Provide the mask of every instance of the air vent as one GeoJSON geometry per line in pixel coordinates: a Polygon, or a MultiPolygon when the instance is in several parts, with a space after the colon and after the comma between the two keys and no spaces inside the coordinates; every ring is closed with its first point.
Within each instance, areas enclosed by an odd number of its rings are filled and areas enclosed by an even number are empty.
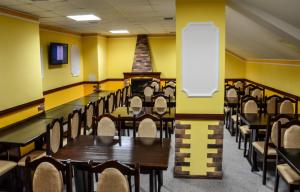
{"type": "Polygon", "coordinates": [[[171,17],[165,17],[164,20],[167,21],[171,21],[175,18],[171,17]]]}

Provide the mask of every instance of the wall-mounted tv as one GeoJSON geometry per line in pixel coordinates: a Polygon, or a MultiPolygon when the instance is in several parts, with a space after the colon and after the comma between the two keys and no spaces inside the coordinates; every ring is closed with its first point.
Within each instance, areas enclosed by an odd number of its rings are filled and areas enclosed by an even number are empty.
{"type": "Polygon", "coordinates": [[[50,43],[49,52],[49,64],[54,65],[67,64],[68,62],[68,44],[58,43],[50,43]]]}

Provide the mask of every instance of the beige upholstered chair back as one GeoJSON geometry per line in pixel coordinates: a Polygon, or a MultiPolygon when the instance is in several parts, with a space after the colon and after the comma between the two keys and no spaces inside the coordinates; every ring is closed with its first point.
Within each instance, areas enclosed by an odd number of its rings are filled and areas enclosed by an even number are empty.
{"type": "Polygon", "coordinates": [[[97,192],[129,192],[130,190],[129,185],[126,178],[118,169],[114,168],[106,168],[100,175],[99,181],[98,183],[97,192]]]}
{"type": "Polygon", "coordinates": [[[145,97],[152,97],[154,92],[153,88],[149,86],[147,86],[146,88],[145,86],[144,93],[145,97]]]}
{"type": "Polygon", "coordinates": [[[109,107],[108,105],[109,112],[112,112],[113,110],[114,105],[113,107],[114,104],[114,96],[112,95],[110,95],[108,102],[109,107]]]}
{"type": "Polygon", "coordinates": [[[140,97],[136,96],[135,96],[133,97],[132,98],[130,104],[130,108],[131,108],[134,114],[138,114],[142,111],[143,103],[140,97]]]}
{"type": "Polygon", "coordinates": [[[105,107],[104,103],[104,99],[100,99],[99,103],[98,104],[98,116],[101,116],[104,112],[104,107],[105,107]]]}
{"type": "Polygon", "coordinates": [[[267,113],[270,114],[275,114],[276,112],[276,99],[278,98],[275,97],[273,97],[269,99],[266,104],[267,104],[267,113]]]}
{"type": "Polygon", "coordinates": [[[152,87],[154,87],[156,93],[157,92],[159,91],[159,84],[157,82],[153,81],[151,84],[152,87]]]}
{"type": "Polygon", "coordinates": [[[47,162],[41,162],[43,163],[39,164],[34,173],[32,182],[33,192],[63,192],[63,180],[61,172],[57,170],[55,166],[47,162]]]}
{"type": "Polygon", "coordinates": [[[177,87],[176,86],[175,82],[171,81],[167,83],[166,86],[168,86],[168,85],[173,87],[177,87]]]}
{"type": "Polygon", "coordinates": [[[79,129],[78,125],[79,127],[79,113],[74,113],[74,114],[71,120],[71,138],[74,139],[76,138],[78,134],[79,129]]]}
{"type": "Polygon", "coordinates": [[[238,97],[237,91],[233,88],[232,88],[228,90],[226,96],[229,98],[234,98],[238,97]]]}
{"type": "Polygon", "coordinates": [[[61,133],[60,130],[61,132],[61,127],[59,122],[57,121],[56,120],[55,124],[54,124],[52,129],[50,129],[50,147],[52,152],[55,153],[57,152],[60,146],[61,133]]]}
{"type": "Polygon", "coordinates": [[[251,96],[257,98],[258,99],[262,99],[263,95],[261,90],[259,89],[254,89],[251,94],[251,96]]]}
{"type": "Polygon", "coordinates": [[[157,128],[155,123],[152,119],[148,118],[146,118],[142,120],[139,125],[138,130],[138,136],[141,137],[146,137],[155,138],[157,134],[157,128]]]}
{"type": "Polygon", "coordinates": [[[238,81],[234,83],[235,88],[242,90],[243,88],[243,82],[239,81],[238,81]]]}
{"type": "Polygon", "coordinates": [[[114,122],[108,117],[103,117],[103,119],[102,117],[98,123],[97,131],[97,135],[99,136],[115,136],[116,131],[116,127],[114,122]]]}
{"type": "Polygon", "coordinates": [[[245,88],[245,95],[250,95],[250,88],[252,87],[248,86],[245,88]]]}
{"type": "Polygon", "coordinates": [[[295,112],[294,107],[292,102],[288,100],[284,100],[280,105],[279,113],[282,114],[294,114],[295,112]]]}
{"type": "Polygon", "coordinates": [[[131,95],[131,86],[128,86],[127,93],[127,97],[130,97],[131,95]]]}
{"type": "MultiPolygon", "coordinates": [[[[278,122],[282,123],[280,124],[285,124],[289,122],[290,121],[286,118],[280,118],[279,120],[273,123],[271,131],[271,135],[270,139],[272,143],[276,146],[278,145],[277,141],[278,137],[277,134],[278,136],[278,122]]],[[[282,127],[281,132],[281,146],[283,146],[283,142],[284,134],[286,129],[283,129],[282,127]]]]}
{"type": "Polygon", "coordinates": [[[155,111],[159,114],[163,114],[167,111],[168,105],[167,107],[167,102],[165,98],[160,96],[161,97],[156,98],[154,105],[154,107],[155,111]]]}
{"type": "Polygon", "coordinates": [[[86,115],[86,119],[87,127],[91,128],[92,126],[93,117],[94,113],[94,105],[89,105],[88,109],[87,107],[86,115]]]}
{"type": "Polygon", "coordinates": [[[284,148],[291,148],[300,149],[300,126],[298,125],[293,125],[287,129],[284,134],[283,145],[284,148]]]}
{"type": "Polygon", "coordinates": [[[117,107],[120,106],[121,98],[121,91],[117,91],[116,94],[116,105],[117,107]]]}
{"type": "Polygon", "coordinates": [[[250,100],[246,102],[244,106],[244,111],[242,112],[247,113],[258,113],[258,107],[255,101],[254,100],[250,100]]]}
{"type": "Polygon", "coordinates": [[[175,89],[170,87],[168,87],[164,89],[164,95],[168,97],[171,96],[169,97],[174,97],[175,89]]]}

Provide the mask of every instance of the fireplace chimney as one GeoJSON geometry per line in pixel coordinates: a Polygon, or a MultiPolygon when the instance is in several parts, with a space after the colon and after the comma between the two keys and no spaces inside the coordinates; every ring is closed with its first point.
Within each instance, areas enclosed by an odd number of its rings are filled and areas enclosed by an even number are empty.
{"type": "Polygon", "coordinates": [[[138,35],[137,38],[136,46],[133,64],[132,68],[132,72],[152,72],[151,56],[150,51],[147,35],[138,35]]]}

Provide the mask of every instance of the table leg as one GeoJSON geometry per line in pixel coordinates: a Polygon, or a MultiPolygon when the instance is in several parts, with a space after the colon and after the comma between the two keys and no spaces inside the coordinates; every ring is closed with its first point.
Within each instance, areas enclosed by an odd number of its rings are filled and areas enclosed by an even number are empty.
{"type": "Polygon", "coordinates": [[[150,177],[149,175],[150,180],[149,185],[149,191],[152,192],[154,191],[154,182],[153,178],[154,180],[153,175],[153,170],[150,171],[150,177]]]}

